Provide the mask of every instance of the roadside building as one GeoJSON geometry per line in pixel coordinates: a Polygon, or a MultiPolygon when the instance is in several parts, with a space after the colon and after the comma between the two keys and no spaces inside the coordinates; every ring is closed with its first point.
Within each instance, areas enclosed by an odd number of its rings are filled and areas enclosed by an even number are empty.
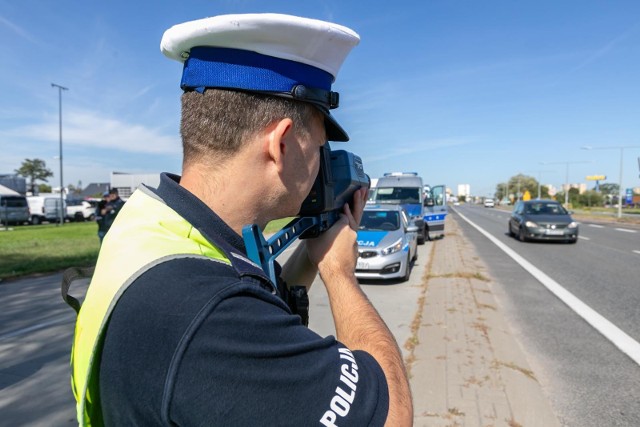
{"type": "Polygon", "coordinates": [[[157,187],[160,182],[160,173],[144,174],[137,174],[122,172],[112,172],[110,181],[111,187],[117,189],[120,197],[125,200],[129,198],[134,191],[142,184],[143,184],[153,187],[157,187]]]}

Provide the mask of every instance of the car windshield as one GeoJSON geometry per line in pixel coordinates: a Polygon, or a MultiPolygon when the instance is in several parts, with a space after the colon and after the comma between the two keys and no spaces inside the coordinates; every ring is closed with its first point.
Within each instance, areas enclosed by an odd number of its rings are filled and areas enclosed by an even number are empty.
{"type": "Polygon", "coordinates": [[[377,203],[411,203],[415,204],[420,203],[420,188],[394,187],[388,187],[386,188],[377,188],[375,199],[377,203]]]}
{"type": "Polygon", "coordinates": [[[526,205],[525,213],[532,215],[567,215],[567,211],[558,203],[535,203],[526,205]]]}
{"type": "Polygon", "coordinates": [[[2,200],[2,205],[7,207],[10,208],[19,208],[28,207],[27,202],[25,198],[21,197],[4,197],[2,200]]]}
{"type": "Polygon", "coordinates": [[[359,229],[364,230],[377,230],[392,231],[400,228],[400,220],[398,211],[364,211],[360,224],[359,229]]]}

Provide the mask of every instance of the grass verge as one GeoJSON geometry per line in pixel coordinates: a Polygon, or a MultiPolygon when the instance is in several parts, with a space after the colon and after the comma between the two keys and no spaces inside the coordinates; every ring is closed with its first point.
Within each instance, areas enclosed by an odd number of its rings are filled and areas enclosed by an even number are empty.
{"type": "Polygon", "coordinates": [[[31,226],[16,226],[0,232],[0,279],[12,278],[31,274],[52,272],[62,270],[71,266],[77,266],[81,267],[94,265],[97,259],[99,248],[99,240],[97,236],[97,225],[93,222],[86,222],[82,223],[67,223],[62,226],[54,224],[31,226]]]}
{"type": "MultiPolygon", "coordinates": [[[[94,266],[97,260],[99,249],[99,240],[97,236],[97,225],[93,222],[83,222],[81,223],[66,223],[62,226],[55,224],[49,224],[33,226],[14,226],[0,232],[0,280],[41,273],[46,273],[60,271],[72,266],[83,267],[94,266]]],[[[283,218],[269,223],[265,229],[264,234],[276,233],[293,218],[283,218]]]]}

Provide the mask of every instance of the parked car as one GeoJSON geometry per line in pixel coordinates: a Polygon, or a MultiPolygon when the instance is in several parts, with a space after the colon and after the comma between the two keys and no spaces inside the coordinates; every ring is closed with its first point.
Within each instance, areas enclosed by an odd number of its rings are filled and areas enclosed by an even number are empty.
{"type": "Polygon", "coordinates": [[[409,279],[413,263],[417,258],[417,244],[419,227],[410,221],[406,211],[399,205],[367,205],[363,213],[358,232],[358,258],[355,276],[360,279],[387,279],[400,278],[405,281],[409,279]]]}
{"type": "Polygon", "coordinates": [[[508,232],[513,237],[517,236],[519,240],[524,242],[530,240],[546,240],[565,241],[571,243],[575,243],[578,238],[579,228],[578,223],[573,220],[569,212],[559,203],[553,200],[530,200],[528,201],[518,201],[515,205],[508,223],[508,232]]]}
{"type": "Polygon", "coordinates": [[[0,194],[0,225],[21,224],[29,221],[29,209],[26,197],[21,195],[12,195],[0,194]]]}
{"type": "Polygon", "coordinates": [[[495,201],[492,199],[488,198],[484,200],[484,207],[489,207],[494,208],[495,206],[495,201]]]}
{"type": "Polygon", "coordinates": [[[66,199],[66,217],[71,221],[78,221],[95,220],[95,207],[88,201],[80,199],[66,199]]]}

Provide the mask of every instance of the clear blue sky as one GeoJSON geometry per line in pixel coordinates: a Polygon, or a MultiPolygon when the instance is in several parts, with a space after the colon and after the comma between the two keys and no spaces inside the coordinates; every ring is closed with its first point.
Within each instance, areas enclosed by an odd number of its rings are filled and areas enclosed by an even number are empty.
{"type": "MultiPolygon", "coordinates": [[[[68,87],[63,96],[64,184],[108,182],[111,171],[140,172],[180,171],[179,106],[181,65],[162,56],[158,46],[164,30],[180,22],[226,13],[277,12],[333,21],[354,29],[363,39],[344,63],[333,89],[341,93],[341,106],[334,114],[351,135],[351,142],[332,144],[360,155],[371,178],[389,171],[417,171],[431,184],[445,183],[456,192],[457,184],[470,183],[472,194],[489,195],[497,184],[520,172],[540,178],[543,184],[561,185],[565,180],[566,164],[540,165],[544,162],[586,161],[569,165],[569,182],[584,182],[586,175],[607,174],[607,182],[618,182],[620,150],[583,151],[580,146],[640,146],[640,1],[540,0],[519,1],[469,0],[380,1],[352,2],[337,0],[273,1],[148,1],[0,0],[0,94],[0,173],[14,172],[25,158],[42,158],[55,175],[49,183],[58,186],[58,91],[50,86],[52,82],[68,87]]],[[[624,187],[640,186],[638,163],[640,148],[626,149],[624,187]]]]}

